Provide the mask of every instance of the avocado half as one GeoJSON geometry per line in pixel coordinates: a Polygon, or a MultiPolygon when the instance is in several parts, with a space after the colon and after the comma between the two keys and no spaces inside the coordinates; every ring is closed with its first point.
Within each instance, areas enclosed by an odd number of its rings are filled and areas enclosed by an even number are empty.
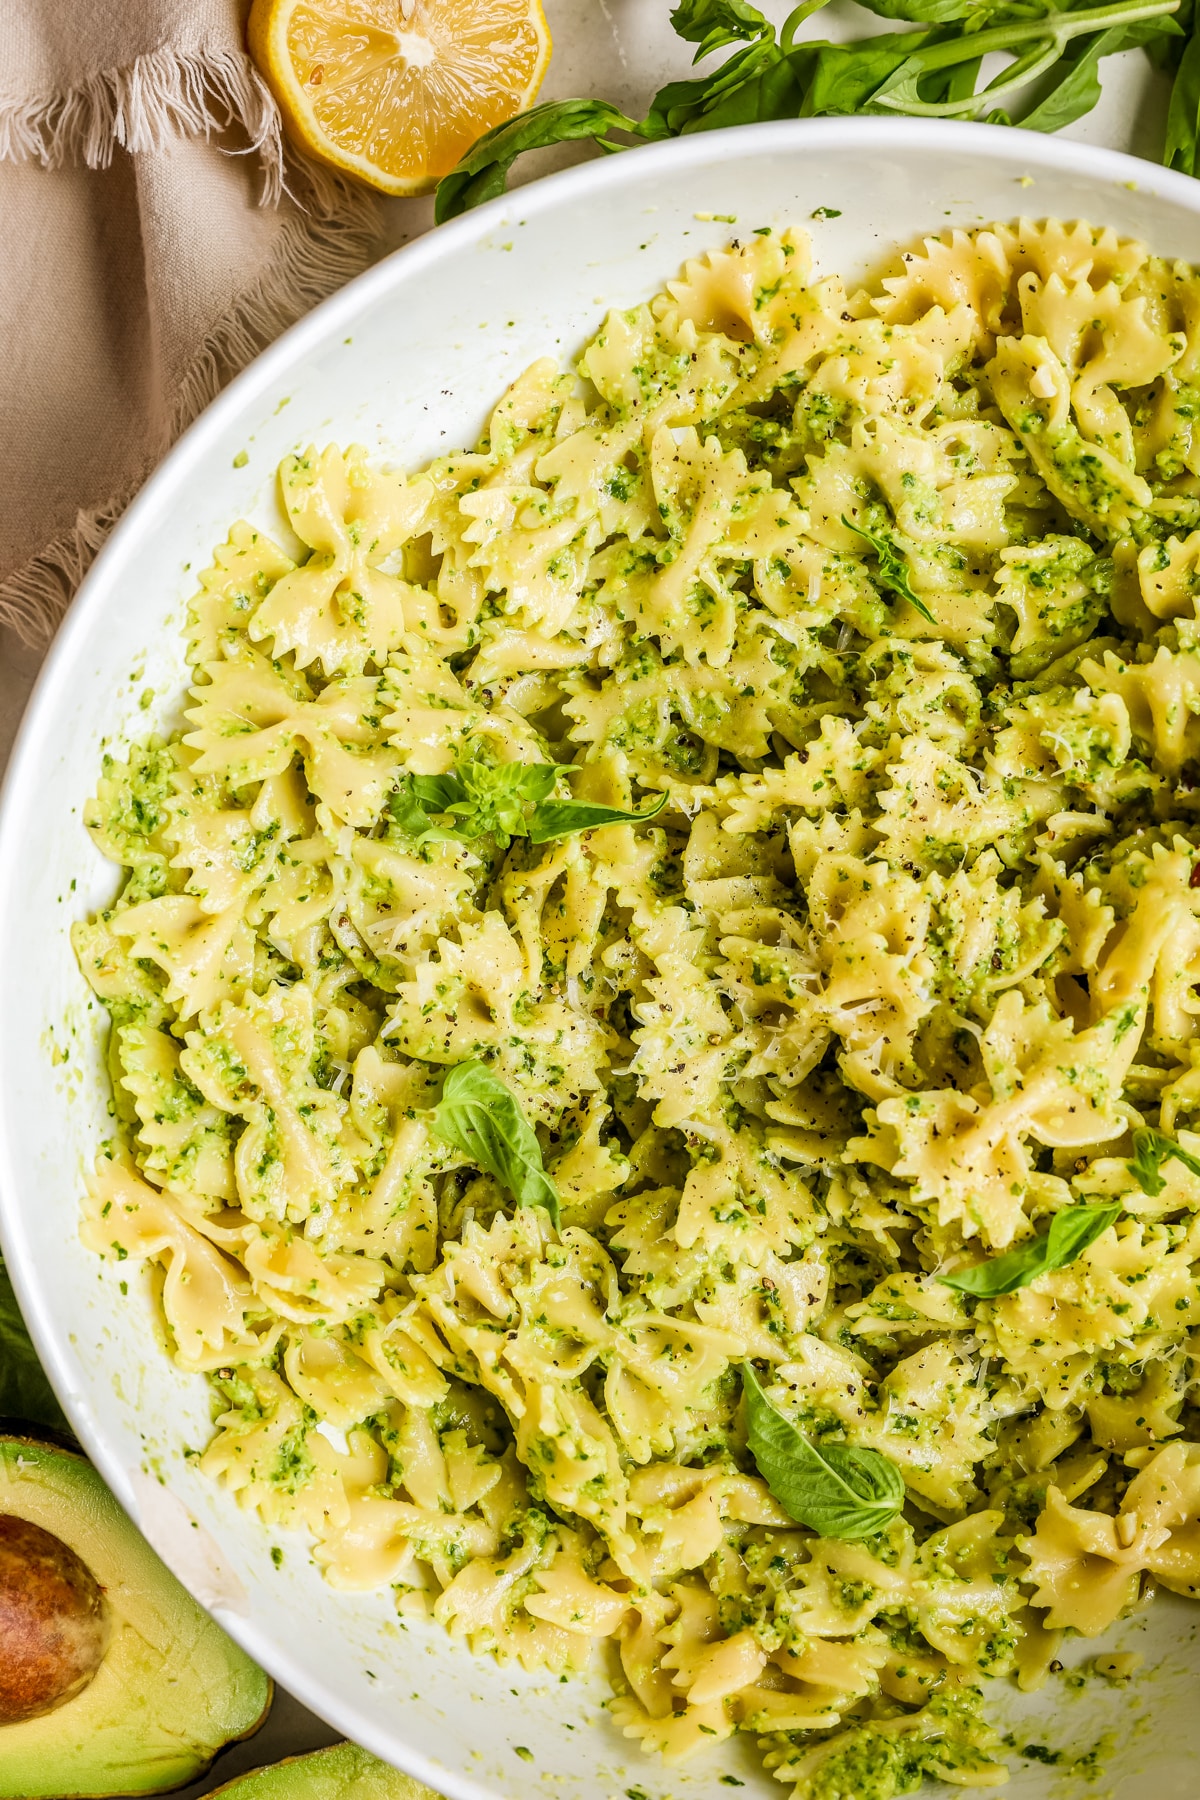
{"type": "Polygon", "coordinates": [[[308,1754],[290,1758],[275,1765],[255,1770],[213,1791],[208,1800],[295,1800],[440,1800],[432,1790],[347,1742],[308,1754]]]}
{"type": "Polygon", "coordinates": [[[81,1455],[31,1437],[0,1434],[0,1517],[29,1521],[62,1542],[84,1564],[102,1593],[106,1619],[103,1651],[90,1681],[47,1712],[0,1725],[0,1800],[64,1800],[159,1793],[195,1780],[228,1742],[251,1735],[264,1720],[273,1696],[271,1681],[187,1593],[136,1530],[91,1465],[81,1455]]]}

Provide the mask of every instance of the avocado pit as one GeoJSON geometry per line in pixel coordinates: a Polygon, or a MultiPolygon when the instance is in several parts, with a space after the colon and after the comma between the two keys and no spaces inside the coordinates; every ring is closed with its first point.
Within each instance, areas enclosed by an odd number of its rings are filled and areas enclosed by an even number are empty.
{"type": "Polygon", "coordinates": [[[108,1642],[108,1617],[102,1589],[80,1556],[58,1537],[27,1519],[0,1513],[0,1726],[40,1717],[69,1700],[89,1685],[100,1665],[108,1642]]]}

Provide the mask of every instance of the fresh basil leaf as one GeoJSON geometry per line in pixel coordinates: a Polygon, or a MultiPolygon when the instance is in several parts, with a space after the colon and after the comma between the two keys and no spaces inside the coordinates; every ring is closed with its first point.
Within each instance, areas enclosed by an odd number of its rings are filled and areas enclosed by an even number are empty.
{"type": "Polygon", "coordinates": [[[514,837],[528,837],[527,806],[550,796],[558,779],[556,764],[528,764],[518,761],[492,765],[484,757],[473,756],[458,760],[454,774],[462,794],[445,807],[445,814],[455,821],[454,831],[467,840],[490,835],[504,849],[514,837]]]}
{"type": "Polygon", "coordinates": [[[603,146],[613,130],[633,131],[636,123],[606,101],[577,98],[542,103],[483,134],[449,174],[438,183],[435,201],[435,221],[440,224],[504,192],[508,173],[516,157],[527,151],[569,141],[593,138],[603,146]]]}
{"type": "Polygon", "coordinates": [[[1135,1178],[1147,1196],[1154,1197],[1162,1192],[1166,1184],[1160,1172],[1162,1163],[1173,1158],[1179,1161],[1193,1174],[1200,1175],[1200,1160],[1190,1154],[1174,1140],[1152,1128],[1139,1128],[1133,1132],[1134,1158],[1126,1162],[1126,1167],[1135,1178]]]}
{"type": "Polygon", "coordinates": [[[437,813],[445,812],[451,805],[464,799],[466,792],[462,779],[454,772],[440,775],[418,775],[409,777],[413,794],[419,803],[429,811],[437,813]]]}
{"type": "Polygon", "coordinates": [[[767,1398],[750,1363],[742,1364],[748,1444],[759,1472],[777,1500],[794,1519],[826,1537],[858,1542],[885,1529],[900,1512],[905,1500],[905,1485],[899,1471],[889,1459],[875,1450],[845,1445],[814,1445],[767,1398]]]}
{"type": "Polygon", "coordinates": [[[926,604],[913,592],[910,581],[907,558],[891,539],[872,533],[857,525],[843,514],[841,523],[872,545],[877,559],[876,582],[882,588],[907,601],[929,622],[935,623],[934,616],[926,604]]]}
{"type": "Polygon", "coordinates": [[[739,51],[708,75],[669,83],[656,93],[647,114],[637,129],[640,137],[652,141],[727,125],[789,115],[770,110],[762,88],[773,80],[789,93],[796,87],[791,69],[772,39],[758,40],[739,51]]]}
{"type": "Polygon", "coordinates": [[[1195,177],[1200,170],[1200,32],[1194,13],[1192,32],[1184,49],[1175,78],[1168,110],[1163,161],[1167,167],[1177,169],[1195,177]]]}
{"type": "Polygon", "coordinates": [[[1017,1291],[1039,1276],[1069,1265],[1113,1224],[1123,1211],[1119,1203],[1072,1205],[1055,1214],[1047,1231],[1019,1249],[951,1274],[937,1277],[942,1284],[979,1298],[996,1298],[1017,1291]]]}
{"type": "Polygon", "coordinates": [[[694,60],[698,61],[713,51],[730,43],[774,36],[774,28],[761,12],[745,0],[681,0],[671,15],[671,24],[679,36],[698,45],[694,60]]]}
{"type": "Polygon", "coordinates": [[[1011,17],[980,30],[935,27],[929,42],[874,91],[871,106],[922,117],[976,117],[985,112],[991,122],[1012,123],[1002,105],[1010,95],[1045,77],[1068,52],[1072,41],[1117,27],[1132,27],[1174,11],[1179,0],[1117,0],[1117,4],[1096,7],[1043,5],[1037,17],[1011,17]],[[1005,53],[1012,59],[978,92],[953,100],[929,99],[930,77],[952,67],[996,52],[1005,53]]]}
{"type": "Polygon", "coordinates": [[[68,1431],[69,1427],[37,1357],[20,1312],[4,1263],[0,1259],[0,1417],[68,1431]]]}
{"type": "Polygon", "coordinates": [[[1161,16],[1128,25],[1117,25],[1072,42],[1055,68],[1051,85],[1040,90],[1037,104],[1027,111],[1017,115],[1015,122],[1023,129],[1053,132],[1065,128],[1090,111],[1100,99],[1102,92],[1098,66],[1104,58],[1131,49],[1145,46],[1159,39],[1182,35],[1171,17],[1161,16]]]}
{"type": "Polygon", "coordinates": [[[405,774],[388,798],[387,810],[393,824],[407,836],[418,839],[422,838],[430,829],[432,822],[430,815],[414,791],[414,778],[405,774]]]}
{"type": "Polygon", "coordinates": [[[512,1194],[518,1205],[539,1206],[548,1212],[556,1228],[560,1222],[560,1199],[555,1185],[545,1171],[539,1142],[512,1092],[481,1061],[471,1060],[454,1067],[446,1078],[441,1099],[430,1117],[431,1129],[494,1178],[512,1194]]]}
{"type": "Polygon", "coordinates": [[[538,844],[611,823],[626,822],[643,823],[656,817],[666,805],[668,796],[664,792],[645,811],[625,810],[585,801],[548,801],[535,805],[529,827],[529,836],[532,843],[538,844]]]}
{"type": "Polygon", "coordinates": [[[986,10],[975,0],[857,0],[863,7],[878,17],[915,24],[934,25],[978,20],[986,10]]]}
{"type": "Polygon", "coordinates": [[[586,801],[551,799],[561,772],[557,765],[513,761],[496,764],[476,752],[459,758],[453,773],[431,776],[404,775],[388,802],[391,818],[404,832],[419,839],[438,838],[469,842],[488,835],[503,849],[518,836],[538,844],[613,822],[641,822],[656,817],[668,801],[664,792],[644,811],[617,809],[586,801]]]}

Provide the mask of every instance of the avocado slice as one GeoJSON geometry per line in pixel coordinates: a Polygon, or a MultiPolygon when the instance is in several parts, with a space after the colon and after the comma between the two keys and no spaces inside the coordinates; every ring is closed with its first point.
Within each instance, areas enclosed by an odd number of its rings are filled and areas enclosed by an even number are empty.
{"type": "MultiPolygon", "coordinates": [[[[227,1743],[257,1730],[270,1706],[272,1683],[179,1584],[136,1530],[90,1464],[80,1455],[34,1438],[0,1434],[0,1517],[30,1523],[75,1554],[62,1560],[85,1614],[91,1602],[76,1576],[81,1561],[102,1596],[106,1627],[83,1684],[48,1681],[46,1703],[54,1709],[0,1725],[0,1800],[52,1800],[159,1793],[195,1780],[227,1743]]],[[[22,1652],[31,1640],[22,1623],[35,1633],[64,1584],[37,1565],[15,1607],[0,1608],[0,1633],[11,1633],[22,1652]]],[[[54,1638],[43,1631],[33,1648],[39,1653],[54,1638]]],[[[27,1541],[20,1532],[10,1528],[9,1542],[27,1541]]]]}
{"type": "Polygon", "coordinates": [[[213,1791],[208,1800],[224,1796],[228,1800],[440,1800],[432,1790],[347,1742],[305,1755],[289,1758],[275,1765],[255,1770],[213,1791]]]}

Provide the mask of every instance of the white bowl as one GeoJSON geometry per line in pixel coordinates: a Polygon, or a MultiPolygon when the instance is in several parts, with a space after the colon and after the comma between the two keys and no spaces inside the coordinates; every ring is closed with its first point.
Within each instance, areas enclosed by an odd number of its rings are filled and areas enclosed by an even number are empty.
{"type": "MultiPolygon", "coordinates": [[[[115,870],[95,852],[80,822],[105,747],[177,724],[185,677],[180,628],[195,575],[238,515],[282,532],[273,479],[278,459],[299,444],[363,441],[373,453],[413,467],[445,448],[470,444],[504,385],[539,355],[572,358],[608,308],[645,298],[689,256],[727,240],[734,228],[808,221],[818,206],[838,214],[811,224],[819,267],[859,278],[900,240],[1020,214],[1084,217],[1146,239],[1155,251],[1200,261],[1200,183],[1112,152],[995,127],[848,119],[762,126],[693,137],[588,164],[506,197],[396,253],[309,315],[234,382],[175,448],[123,519],[83,585],[40,679],[10,766],[0,817],[0,1227],[13,1278],[39,1350],[78,1435],[117,1495],[183,1580],[272,1674],[340,1731],[458,1800],[502,1794],[604,1800],[635,1787],[651,1797],[710,1793],[719,1771],[731,1771],[759,1794],[778,1793],[738,1740],[714,1756],[668,1771],[621,1738],[601,1705],[608,1684],[523,1675],[455,1649],[437,1626],[397,1622],[388,1595],[344,1596],[325,1585],[300,1539],[282,1537],[283,1567],[272,1566],[269,1533],[182,1458],[209,1435],[209,1389],[168,1361],[152,1325],[148,1289],[83,1250],[76,1231],[83,1176],[107,1127],[102,1012],[79,977],[68,939],[69,923],[112,898],[115,870]]],[[[997,1682],[991,1704],[1017,1737],[1076,1754],[1112,1732],[1104,1791],[1118,1799],[1195,1800],[1200,1739],[1198,1609],[1167,1597],[1113,1634],[1157,1670],[1119,1693],[1094,1680],[1074,1697],[1059,1682],[1027,1701],[997,1682]]],[[[1054,1769],[1014,1760],[1013,1800],[1097,1790],[1054,1769]]],[[[1075,1641],[1067,1660],[1082,1663],[1098,1646],[1075,1641]]]]}

